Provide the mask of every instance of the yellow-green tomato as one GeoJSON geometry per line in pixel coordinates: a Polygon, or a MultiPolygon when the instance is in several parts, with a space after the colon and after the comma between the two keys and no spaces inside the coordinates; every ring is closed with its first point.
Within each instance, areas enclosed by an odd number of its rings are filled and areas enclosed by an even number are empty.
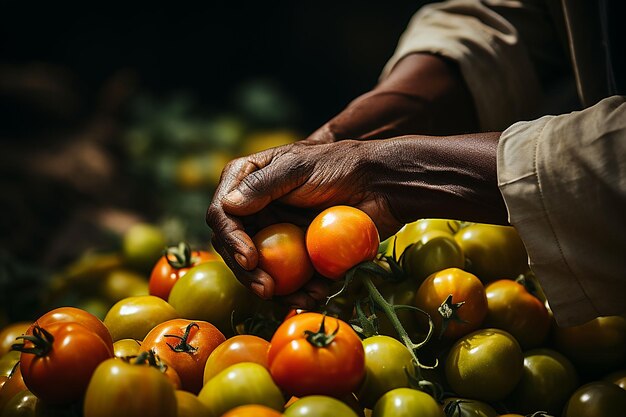
{"type": "Polygon", "coordinates": [[[433,397],[424,392],[409,388],[397,388],[386,393],[377,401],[372,413],[372,417],[445,417],[442,409],[433,397]]]}
{"type": "Polygon", "coordinates": [[[382,395],[393,389],[403,387],[409,387],[409,379],[407,373],[413,374],[412,356],[406,346],[394,338],[387,336],[380,335],[370,337],[362,341],[365,353],[365,362],[366,374],[363,382],[359,389],[357,396],[360,404],[364,407],[371,409],[382,395]]]}
{"type": "Polygon", "coordinates": [[[123,254],[128,264],[141,271],[149,272],[152,267],[161,256],[163,249],[166,245],[165,237],[162,231],[156,226],[146,223],[137,223],[127,230],[123,236],[123,254]]]}
{"type": "Polygon", "coordinates": [[[179,315],[173,307],[165,301],[155,296],[146,295],[142,296],[128,297],[119,301],[111,307],[104,319],[104,323],[108,329],[114,341],[128,338],[133,339],[142,340],[150,330],[158,324],[179,317],[179,315]]]}
{"type": "Polygon", "coordinates": [[[205,405],[201,402],[197,396],[187,391],[180,390],[176,390],[175,392],[177,403],[177,417],[207,417],[209,414],[209,412],[205,405]]]}
{"type": "Polygon", "coordinates": [[[316,395],[302,397],[287,407],[283,414],[286,417],[358,417],[354,410],[340,400],[328,396],[316,395]]]}
{"type": "Polygon", "coordinates": [[[251,305],[250,294],[246,288],[237,280],[233,273],[224,262],[216,260],[202,263],[190,268],[184,276],[180,277],[171,290],[168,301],[179,314],[183,318],[210,322],[226,334],[232,333],[231,328],[231,315],[234,311],[235,316],[245,313],[251,305]]]}
{"type": "Polygon", "coordinates": [[[406,248],[401,259],[401,264],[404,271],[410,279],[421,283],[426,278],[433,273],[449,268],[455,267],[461,269],[465,268],[465,257],[461,248],[454,238],[452,234],[438,230],[432,230],[422,234],[418,240],[406,248]]]}
{"type": "Polygon", "coordinates": [[[538,410],[546,411],[548,414],[559,415],[564,405],[570,396],[578,386],[578,377],[575,369],[571,362],[563,355],[556,351],[544,348],[531,350],[524,352],[524,365],[523,374],[521,379],[507,401],[512,411],[528,414],[538,410]]]}
{"type": "Polygon", "coordinates": [[[414,222],[407,224],[399,231],[395,235],[388,239],[388,245],[385,252],[387,256],[393,256],[394,239],[395,241],[395,252],[397,257],[399,258],[408,246],[418,241],[424,233],[432,231],[439,231],[454,234],[459,230],[459,222],[454,220],[442,219],[421,219],[414,222]]]}
{"type": "Polygon", "coordinates": [[[521,378],[523,371],[523,356],[521,348],[513,336],[503,330],[495,329],[481,329],[460,338],[451,348],[445,362],[445,371],[447,380],[454,392],[461,396],[488,402],[498,401],[502,400],[511,393],[521,378]]]}
{"type": "Polygon", "coordinates": [[[493,407],[486,403],[470,399],[450,397],[444,400],[443,407],[446,417],[497,417],[498,414],[493,407]]]}
{"type": "Polygon", "coordinates": [[[114,415],[129,417],[146,417],[177,416],[177,403],[174,386],[163,373],[154,367],[142,365],[134,365],[117,358],[113,358],[102,362],[96,369],[89,383],[84,399],[84,417],[109,417],[114,415]]]}
{"type": "Polygon", "coordinates": [[[113,343],[114,355],[117,357],[122,358],[134,356],[138,355],[141,347],[141,343],[139,340],[131,339],[122,339],[117,341],[113,343]]]}
{"type": "Polygon", "coordinates": [[[528,270],[528,263],[526,250],[516,230],[510,226],[503,226],[474,223],[460,230],[455,234],[455,238],[462,249],[464,254],[470,261],[469,271],[476,274],[484,283],[506,278],[513,279],[528,270]]]}
{"type": "Polygon", "coordinates": [[[0,356],[0,376],[9,376],[13,370],[20,359],[21,352],[17,351],[10,351],[0,356]]]}
{"type": "Polygon", "coordinates": [[[222,371],[206,382],[198,396],[199,400],[208,408],[210,417],[217,417],[238,406],[249,404],[260,404],[279,411],[283,409],[284,399],[279,387],[274,383],[268,370],[260,364],[249,362],[242,362],[230,366],[222,371]]]}

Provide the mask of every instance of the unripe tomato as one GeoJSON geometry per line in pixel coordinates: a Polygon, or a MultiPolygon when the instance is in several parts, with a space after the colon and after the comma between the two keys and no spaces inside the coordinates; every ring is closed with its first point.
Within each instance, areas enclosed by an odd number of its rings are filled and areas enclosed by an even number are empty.
{"type": "Polygon", "coordinates": [[[137,223],[127,230],[123,236],[123,250],[124,256],[128,264],[141,271],[149,271],[160,256],[162,250],[166,245],[165,237],[160,229],[153,225],[145,223],[137,223]]]}
{"type": "Polygon", "coordinates": [[[313,219],[306,232],[306,245],[309,256],[315,270],[325,277],[336,280],[342,278],[348,270],[361,262],[374,259],[377,253],[379,244],[379,236],[375,224],[367,214],[357,208],[346,206],[334,206],[323,211],[313,219]]]}
{"type": "Polygon", "coordinates": [[[357,414],[346,404],[335,398],[319,395],[311,395],[296,400],[287,407],[284,413],[284,417],[357,417],[357,414]]]}
{"type": "Polygon", "coordinates": [[[584,385],[576,390],[569,399],[563,410],[562,417],[622,417],[626,408],[626,391],[611,383],[606,381],[595,381],[584,385]]]}
{"type": "Polygon", "coordinates": [[[283,395],[272,379],[267,369],[257,363],[243,362],[229,366],[209,380],[203,387],[198,396],[200,400],[209,410],[209,416],[214,417],[221,416],[228,411],[241,405],[254,404],[263,405],[278,411],[283,409],[284,402],[283,395]]]}
{"type": "Polygon", "coordinates": [[[524,246],[516,230],[510,226],[502,226],[476,223],[461,229],[455,234],[455,238],[461,247],[465,255],[470,261],[469,271],[473,273],[483,282],[489,282],[500,279],[513,279],[528,270],[528,257],[524,246]]]}
{"type": "Polygon", "coordinates": [[[535,349],[524,352],[524,367],[522,377],[507,401],[511,410],[526,414],[541,410],[553,415],[559,415],[565,404],[578,385],[578,378],[575,368],[565,356],[551,349],[535,349]]]}
{"type": "Polygon", "coordinates": [[[259,254],[258,267],[268,273],[273,279],[275,284],[274,295],[285,295],[293,293],[305,284],[313,276],[314,270],[308,255],[305,242],[305,234],[303,230],[295,225],[287,223],[279,223],[267,227],[261,230],[252,238],[259,254]]]}
{"type": "Polygon", "coordinates": [[[114,354],[116,357],[123,358],[138,355],[141,349],[141,341],[133,339],[122,339],[113,343],[114,354]]]}
{"type": "Polygon", "coordinates": [[[270,345],[268,341],[253,335],[237,335],[228,339],[216,347],[210,354],[206,362],[204,370],[204,383],[223,370],[233,364],[243,362],[254,362],[268,368],[267,357],[270,345]]]}
{"type": "Polygon", "coordinates": [[[421,219],[414,222],[406,224],[393,236],[388,239],[388,243],[384,254],[388,256],[393,256],[394,250],[394,241],[395,243],[395,254],[398,259],[408,246],[418,241],[424,233],[435,231],[440,231],[454,235],[460,228],[459,222],[455,220],[441,219],[421,219]]]}
{"type": "Polygon", "coordinates": [[[420,239],[406,248],[401,258],[401,264],[404,271],[410,279],[421,283],[425,279],[432,274],[447,268],[458,268],[463,269],[465,266],[465,258],[462,250],[452,235],[448,233],[440,231],[432,231],[422,234],[420,239]]]}
{"type": "Polygon", "coordinates": [[[177,415],[177,405],[174,386],[170,382],[158,369],[148,366],[131,364],[119,359],[110,359],[100,364],[89,382],[83,404],[84,417],[108,417],[117,415],[127,417],[150,417],[173,416],[177,415]]]}
{"type": "Polygon", "coordinates": [[[506,332],[498,329],[481,329],[460,338],[451,348],[445,362],[445,371],[447,380],[454,392],[461,396],[489,402],[502,400],[511,393],[521,378],[523,371],[523,356],[520,346],[513,336],[506,332]]]}
{"type": "Polygon", "coordinates": [[[26,331],[32,323],[30,322],[22,321],[10,324],[4,327],[0,331],[0,356],[1,356],[10,351],[11,347],[16,341],[16,337],[24,335],[26,331]]]}
{"type": "Polygon", "coordinates": [[[218,256],[208,251],[193,251],[186,243],[182,242],[177,246],[171,246],[166,249],[164,254],[159,259],[154,266],[151,273],[149,283],[149,293],[167,301],[172,288],[179,278],[185,275],[190,268],[204,262],[212,260],[219,260],[218,256]]]}
{"type": "Polygon", "coordinates": [[[443,403],[443,408],[447,417],[498,417],[498,414],[493,407],[486,403],[472,399],[451,397],[445,399],[443,403]]]}
{"type": "Polygon", "coordinates": [[[205,417],[209,415],[209,412],[205,405],[201,402],[197,396],[187,391],[179,390],[175,391],[177,406],[177,412],[176,417],[205,417]]]}
{"type": "Polygon", "coordinates": [[[114,341],[125,339],[130,339],[143,340],[147,333],[158,324],[168,320],[174,319],[180,316],[169,303],[155,296],[144,296],[128,297],[119,301],[111,307],[104,319],[104,323],[108,329],[114,341]]]}
{"type": "MultiPolygon", "coordinates": [[[[444,327],[443,336],[448,339],[456,339],[480,327],[487,313],[487,301],[483,285],[477,277],[470,273],[457,268],[449,268],[433,274],[426,279],[419,287],[415,298],[415,306],[429,314],[435,326],[435,334],[440,334],[444,327]],[[442,309],[442,304],[452,295],[446,306],[442,309]]],[[[424,315],[418,312],[418,319],[424,320],[424,315]]]]}
{"type": "Polygon", "coordinates": [[[409,388],[396,388],[383,395],[377,402],[373,410],[372,417],[444,417],[443,411],[433,397],[424,392],[409,388]]]}
{"type": "Polygon", "coordinates": [[[392,389],[404,387],[410,387],[409,375],[413,375],[413,357],[405,345],[392,337],[379,335],[367,338],[362,342],[364,347],[365,355],[365,377],[357,393],[357,397],[359,401],[364,407],[372,409],[381,396],[392,389]]]}

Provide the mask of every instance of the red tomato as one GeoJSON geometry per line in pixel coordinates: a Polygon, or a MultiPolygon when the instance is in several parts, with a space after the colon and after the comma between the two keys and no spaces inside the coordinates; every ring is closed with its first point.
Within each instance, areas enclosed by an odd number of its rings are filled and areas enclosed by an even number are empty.
{"type": "Polygon", "coordinates": [[[269,342],[259,337],[251,335],[237,335],[228,339],[215,348],[208,357],[204,370],[204,383],[223,370],[231,365],[242,362],[254,362],[268,368],[267,360],[267,356],[270,345],[269,342]]]}
{"type": "MultiPolygon", "coordinates": [[[[483,284],[476,276],[457,268],[449,268],[430,275],[420,286],[415,297],[415,306],[428,313],[432,319],[437,333],[448,339],[456,339],[479,328],[487,313],[487,301],[483,284]],[[445,331],[441,333],[444,327],[445,331]]],[[[419,319],[423,321],[423,314],[418,314],[419,319]]]]}
{"type": "Polygon", "coordinates": [[[368,260],[372,260],[377,254],[379,243],[379,236],[375,224],[367,214],[356,208],[347,206],[334,206],[323,211],[311,222],[306,233],[306,247],[314,267],[321,275],[331,279],[341,279],[347,271],[359,263],[368,260]]]}
{"type": "Polygon", "coordinates": [[[287,223],[282,223],[269,226],[261,230],[252,238],[259,254],[258,266],[272,277],[275,283],[274,295],[285,295],[293,293],[305,284],[313,275],[314,271],[306,249],[305,235],[302,229],[295,225],[287,223]]]}
{"type": "Polygon", "coordinates": [[[86,327],[101,337],[107,346],[110,346],[111,353],[113,353],[113,342],[111,334],[103,322],[96,316],[84,310],[73,307],[61,307],[51,310],[40,317],[27,329],[26,334],[32,335],[32,332],[35,325],[45,328],[54,323],[67,323],[76,322],[86,327]]]}
{"type": "Polygon", "coordinates": [[[182,383],[182,389],[198,394],[202,387],[204,369],[207,359],[213,350],[221,343],[225,341],[224,335],[213,325],[204,321],[195,321],[183,319],[175,319],[167,321],[156,326],[147,334],[142,343],[141,349],[146,351],[151,350],[177,371],[182,383]]]}
{"type": "Polygon", "coordinates": [[[99,364],[105,360],[113,357],[112,345],[105,343],[99,335],[80,323],[61,323],[50,324],[46,329],[39,327],[34,327],[32,336],[25,336],[25,341],[20,358],[20,367],[26,387],[40,399],[51,404],[68,404],[81,398],[94,371],[99,364]]]}
{"type": "Polygon", "coordinates": [[[272,338],[268,355],[269,368],[273,379],[280,388],[289,394],[299,397],[318,394],[339,397],[350,393],[357,389],[365,374],[365,356],[362,342],[350,325],[338,319],[327,317],[319,313],[307,312],[292,317],[281,324],[272,338]]]}
{"type": "Polygon", "coordinates": [[[192,251],[186,243],[182,242],[177,246],[173,246],[168,248],[163,256],[157,261],[152,270],[149,283],[149,291],[150,295],[157,296],[167,301],[171,290],[174,284],[192,267],[201,263],[212,260],[219,260],[218,256],[208,251],[192,251]]]}
{"type": "Polygon", "coordinates": [[[551,326],[551,317],[545,305],[537,298],[528,292],[524,286],[514,281],[505,279],[492,282],[486,286],[485,290],[487,298],[488,310],[484,323],[485,327],[492,327],[505,330],[513,335],[518,341],[523,349],[529,349],[539,346],[545,341],[551,326]]]}

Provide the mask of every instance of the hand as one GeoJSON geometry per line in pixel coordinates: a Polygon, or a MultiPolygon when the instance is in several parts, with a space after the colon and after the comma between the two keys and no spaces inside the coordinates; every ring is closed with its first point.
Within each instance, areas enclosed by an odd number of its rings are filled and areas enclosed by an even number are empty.
{"type": "MultiPolygon", "coordinates": [[[[275,148],[231,162],[224,170],[221,183],[207,212],[207,222],[214,232],[213,241],[215,247],[242,282],[261,297],[270,298],[273,294],[273,278],[257,267],[258,254],[250,236],[255,230],[269,224],[284,221],[306,226],[319,211],[330,206],[344,204],[360,208],[372,218],[383,238],[390,236],[405,223],[422,217],[441,217],[506,224],[506,210],[496,182],[496,150],[499,133],[447,137],[406,137],[377,141],[347,141],[311,146],[301,143],[275,148]]],[[[288,299],[295,304],[310,306],[325,295],[317,280],[303,292],[288,299]]]]}
{"type": "Polygon", "coordinates": [[[411,134],[434,135],[448,135],[478,131],[478,124],[472,97],[456,64],[444,58],[431,54],[417,53],[406,56],[398,62],[389,75],[384,79],[371,91],[359,97],[349,104],[347,108],[307,138],[308,143],[328,143],[348,139],[381,139],[411,134]]]}

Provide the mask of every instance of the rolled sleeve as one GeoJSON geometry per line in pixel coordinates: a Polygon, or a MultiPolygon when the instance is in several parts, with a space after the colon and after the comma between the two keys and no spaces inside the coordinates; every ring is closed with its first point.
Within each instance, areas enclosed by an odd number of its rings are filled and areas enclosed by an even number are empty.
{"type": "Polygon", "coordinates": [[[506,203],[511,224],[515,226],[527,248],[531,268],[542,284],[557,321],[561,325],[576,325],[598,316],[624,314],[626,287],[626,97],[613,96],[584,111],[558,116],[546,116],[534,121],[516,123],[502,133],[498,149],[498,178],[500,190],[506,203]]]}
{"type": "MultiPolygon", "coordinates": [[[[520,26],[528,27],[535,22],[534,32],[544,30],[538,19],[533,20],[531,15],[533,11],[525,2],[508,0],[494,1],[453,0],[424,6],[414,16],[399,41],[396,51],[383,70],[383,79],[400,59],[411,53],[431,53],[443,56],[457,62],[474,99],[482,130],[500,131],[516,121],[536,116],[537,103],[542,100],[542,90],[529,53],[525,45],[520,39],[520,26]],[[525,17],[519,22],[507,17],[507,13],[525,17]]],[[[545,39],[551,38],[546,34],[545,39]]]]}

